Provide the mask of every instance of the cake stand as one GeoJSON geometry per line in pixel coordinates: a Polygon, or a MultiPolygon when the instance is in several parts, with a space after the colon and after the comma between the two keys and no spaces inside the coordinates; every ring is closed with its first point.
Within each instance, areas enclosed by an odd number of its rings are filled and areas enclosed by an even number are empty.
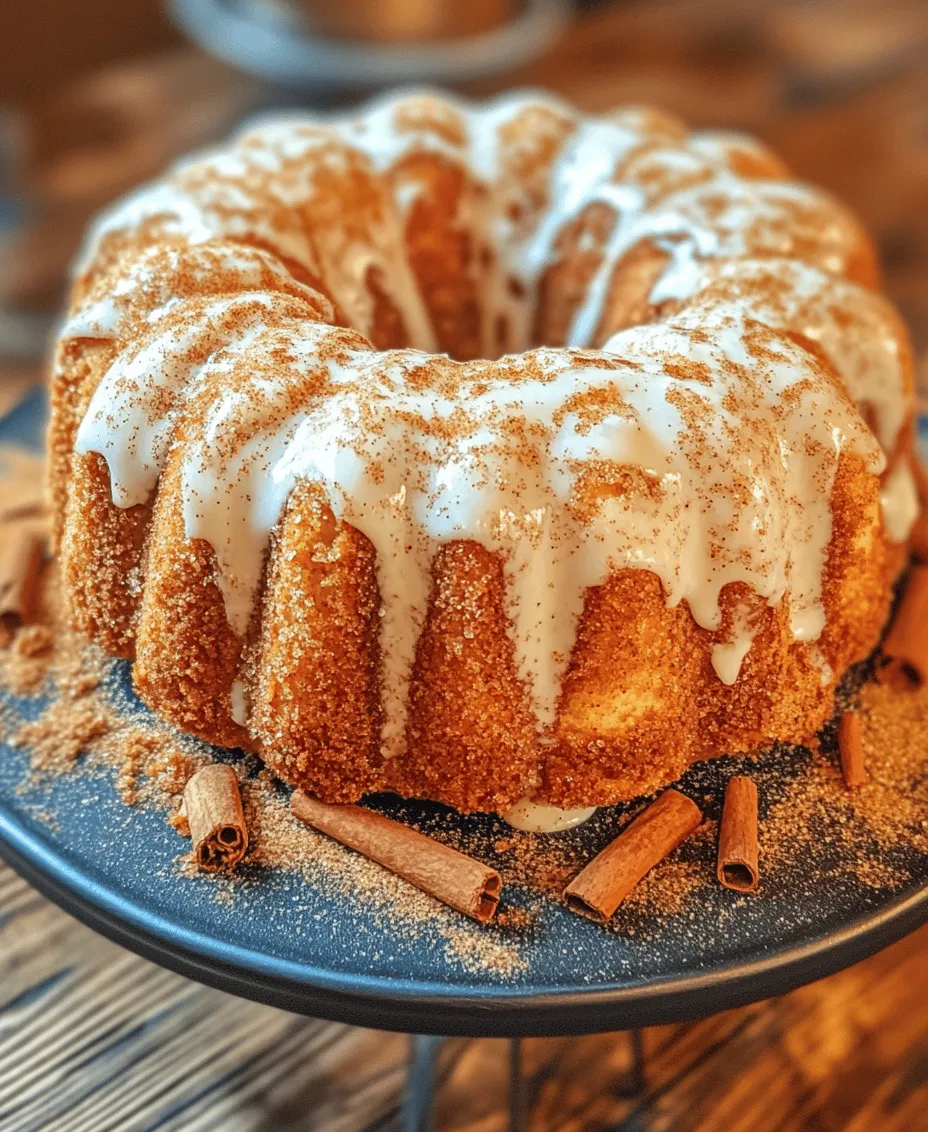
{"type": "MultiPolygon", "coordinates": [[[[643,911],[635,922],[610,931],[576,916],[555,900],[509,882],[504,892],[510,923],[485,928],[443,910],[410,926],[335,885],[309,885],[301,875],[244,864],[240,882],[226,885],[178,872],[177,861],[189,846],[153,807],[128,807],[117,797],[111,769],[30,779],[28,751],[0,744],[0,855],[29,882],[85,924],[156,963],[214,987],[286,1010],[357,1025],[429,1035],[518,1037],[629,1030],[701,1016],[781,993],[862,960],[928,920],[928,856],[903,845],[879,857],[904,881],[888,889],[864,884],[847,849],[824,840],[801,863],[766,874],[762,893],[745,898],[713,883],[713,846],[705,838],[686,843],[680,852],[707,881],[674,909],[643,911]],[[501,953],[483,961],[488,941],[501,953]]],[[[486,815],[463,818],[438,807],[381,800],[378,804],[406,819],[457,824],[463,842],[481,846],[481,856],[492,862],[494,842],[507,832],[498,819],[486,815]]],[[[763,775],[762,814],[811,757],[804,749],[780,749],[754,762],[751,773],[763,775]]],[[[700,800],[707,816],[716,818],[726,779],[740,768],[735,760],[721,760],[689,770],[679,788],[700,800]]],[[[408,1127],[412,1129],[430,1094],[436,1044],[418,1040],[408,1127]]],[[[582,828],[555,837],[574,838],[582,855],[591,855],[615,835],[615,811],[603,810],[582,828]]],[[[0,439],[36,444],[42,405],[35,398],[0,426],[0,439]]],[[[116,662],[111,696],[129,712],[143,711],[129,688],[127,664],[116,662]]],[[[42,711],[44,702],[7,696],[5,705],[27,719],[42,711]]],[[[515,1120],[521,1103],[514,1089],[515,1120]]]]}
{"type": "MultiPolygon", "coordinates": [[[[92,928],[148,959],[210,986],[291,1011],[358,1025],[429,1035],[518,1037],[631,1030],[634,1079],[642,1080],[640,1027],[694,1018],[776,995],[867,957],[928,920],[928,859],[909,859],[910,880],[899,889],[874,890],[856,881],[853,869],[825,853],[798,877],[770,880],[762,896],[743,897],[711,885],[694,893],[677,914],[644,918],[633,936],[609,931],[574,915],[554,901],[516,890],[508,902],[532,913],[529,929],[481,928],[462,919],[460,936],[450,948],[441,924],[422,923],[415,932],[401,930],[387,917],[277,870],[247,877],[230,902],[210,880],[177,874],[176,861],[188,846],[154,809],[125,807],[106,774],[62,776],[26,789],[27,751],[0,746],[0,855],[39,891],[92,928]],[[488,932],[505,942],[517,961],[500,972],[469,966],[458,943],[472,933],[476,948],[488,932]]],[[[434,1089],[437,1039],[416,1037],[406,1100],[406,1129],[425,1129],[434,1089]]],[[[513,1127],[518,1129],[525,1106],[517,1043],[511,1046],[513,1127]]],[[[604,830],[595,828],[579,835],[601,840],[604,830]]]]}
{"type": "Polygon", "coordinates": [[[217,57],[270,82],[310,92],[315,101],[328,101],[335,95],[401,84],[457,84],[509,71],[539,56],[554,43],[568,21],[567,0],[525,0],[511,21],[488,31],[464,38],[407,44],[365,43],[313,35],[296,16],[300,6],[265,0],[169,0],[168,9],[179,26],[198,44],[217,57]]]}

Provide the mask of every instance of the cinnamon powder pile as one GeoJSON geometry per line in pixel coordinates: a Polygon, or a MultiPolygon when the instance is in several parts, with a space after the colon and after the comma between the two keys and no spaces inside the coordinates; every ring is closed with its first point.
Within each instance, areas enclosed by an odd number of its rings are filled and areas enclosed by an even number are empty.
{"type": "Polygon", "coordinates": [[[892,887],[910,878],[904,866],[881,859],[898,849],[909,848],[928,854],[928,688],[901,691],[875,683],[865,683],[858,692],[867,783],[853,791],[846,788],[834,753],[815,752],[805,773],[789,782],[782,798],[768,810],[761,828],[762,869],[766,872],[790,866],[809,852],[820,852],[823,845],[840,857],[856,861],[854,870],[859,880],[870,887],[892,887]]]}
{"type": "Polygon", "coordinates": [[[55,637],[46,625],[33,625],[24,628],[14,636],[9,637],[3,672],[3,681],[14,694],[20,696],[34,695],[41,690],[47,676],[55,637]]]}

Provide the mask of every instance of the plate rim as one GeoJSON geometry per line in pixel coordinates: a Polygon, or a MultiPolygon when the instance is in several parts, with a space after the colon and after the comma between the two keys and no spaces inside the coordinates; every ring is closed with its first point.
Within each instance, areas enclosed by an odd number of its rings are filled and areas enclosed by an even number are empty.
{"type": "Polygon", "coordinates": [[[152,909],[89,875],[53,844],[0,805],[0,856],[37,890],[87,926],[141,956],[195,981],[274,1007],[342,1023],[396,1031],[472,1037],[570,1036],[685,1021],[781,994],[838,971],[877,952],[928,921],[928,884],[910,891],[832,931],[749,960],[735,960],[647,983],[536,991],[490,985],[441,991],[434,983],[405,978],[343,973],[268,955],[247,946],[216,939],[152,909]]]}

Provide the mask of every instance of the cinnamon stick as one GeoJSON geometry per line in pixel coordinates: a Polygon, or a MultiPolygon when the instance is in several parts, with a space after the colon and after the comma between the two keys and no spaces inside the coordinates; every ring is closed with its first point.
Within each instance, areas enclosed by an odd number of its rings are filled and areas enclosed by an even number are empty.
{"type": "Polygon", "coordinates": [[[0,553],[0,618],[8,625],[20,624],[29,620],[34,612],[38,591],[38,586],[44,555],[44,540],[35,529],[25,525],[15,524],[3,530],[3,541],[0,553]]]}
{"type": "Polygon", "coordinates": [[[233,868],[243,857],[248,845],[248,833],[243,811],[237,778],[232,768],[225,764],[217,763],[202,768],[189,779],[184,790],[184,809],[189,826],[195,860],[199,868],[208,871],[233,868]]]}
{"type": "Polygon", "coordinates": [[[751,892],[756,888],[759,876],[758,861],[758,795],[755,783],[747,776],[732,776],[727,783],[719,835],[717,873],[718,879],[724,887],[743,893],[751,892]]]}
{"type": "Polygon", "coordinates": [[[918,562],[928,563],[928,471],[916,455],[912,453],[911,460],[911,466],[921,510],[910,533],[909,545],[912,553],[918,562]]]}
{"type": "Polygon", "coordinates": [[[567,904],[573,911],[600,922],[607,922],[618,906],[644,876],[698,827],[702,819],[701,812],[694,802],[674,789],[668,789],[630,824],[576,876],[563,892],[567,904]]]}
{"type": "Polygon", "coordinates": [[[918,456],[913,453],[910,458],[911,460],[911,467],[916,486],[917,496],[923,508],[928,507],[928,470],[918,456]]]}
{"type": "Polygon", "coordinates": [[[899,685],[922,685],[928,677],[928,565],[915,565],[911,569],[891,627],[882,646],[882,660],[877,672],[878,679],[882,682],[899,685]]]}
{"type": "Polygon", "coordinates": [[[291,798],[291,810],[296,818],[378,863],[440,901],[482,923],[488,923],[496,912],[502,885],[500,874],[493,869],[400,823],[360,806],[327,804],[302,791],[295,791],[291,798]]]}
{"type": "Polygon", "coordinates": [[[928,564],[928,511],[923,510],[917,518],[910,534],[910,549],[917,561],[922,564],[928,564]]]}
{"type": "MultiPolygon", "coordinates": [[[[0,445],[0,518],[4,521],[43,515],[44,510],[44,495],[45,463],[41,456],[13,446],[0,445]]],[[[0,415],[3,411],[4,391],[0,390],[0,415]]]]}
{"type": "Polygon", "coordinates": [[[840,718],[838,730],[838,744],[843,776],[847,787],[853,789],[867,783],[867,775],[865,770],[861,732],[860,715],[855,711],[845,711],[840,718]]]}

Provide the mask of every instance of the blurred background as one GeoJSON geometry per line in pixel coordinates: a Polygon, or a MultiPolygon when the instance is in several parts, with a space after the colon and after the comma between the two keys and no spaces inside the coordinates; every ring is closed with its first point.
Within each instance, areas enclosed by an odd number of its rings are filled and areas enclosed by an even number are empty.
{"type": "MultiPolygon", "coordinates": [[[[856,208],[879,240],[888,290],[908,320],[915,340],[923,396],[928,390],[928,3],[910,0],[465,0],[4,0],[0,40],[0,417],[41,379],[46,341],[62,304],[68,267],[89,218],[107,201],[155,174],[177,154],[224,136],[247,114],[276,105],[330,107],[359,100],[378,88],[400,82],[447,84],[478,96],[521,84],[549,88],[591,112],[625,102],[658,103],[697,125],[745,129],[760,135],[803,177],[832,189],[856,208]]],[[[0,1128],[236,1130],[394,1128],[405,1071],[406,1039],[288,1016],[184,981],[104,942],[51,906],[0,865],[0,1128]]],[[[918,1006],[928,992],[925,929],[864,964],[780,999],[696,1023],[647,1031],[648,1078],[645,1093],[632,1099],[622,1090],[629,1048],[618,1036],[527,1042],[526,1064],[535,1098],[532,1129],[789,1132],[928,1129],[928,1018],[918,1006]]],[[[435,1127],[491,1131],[505,1127],[506,1061],[499,1042],[451,1042],[442,1054],[443,1091],[435,1127]]]]}
{"type": "Polygon", "coordinates": [[[783,155],[800,176],[835,190],[861,212],[881,245],[889,291],[908,318],[923,360],[928,341],[928,4],[914,0],[628,0],[570,5],[569,0],[165,0],[7,0],[0,49],[0,353],[29,358],[62,294],[62,281],[87,219],[106,201],[160,170],[174,155],[223,135],[251,110],[279,104],[330,105],[358,100],[374,89],[402,81],[445,83],[478,95],[517,85],[546,86],[593,112],[624,101],[657,103],[700,125],[743,128],[757,133],[783,155]]]}

